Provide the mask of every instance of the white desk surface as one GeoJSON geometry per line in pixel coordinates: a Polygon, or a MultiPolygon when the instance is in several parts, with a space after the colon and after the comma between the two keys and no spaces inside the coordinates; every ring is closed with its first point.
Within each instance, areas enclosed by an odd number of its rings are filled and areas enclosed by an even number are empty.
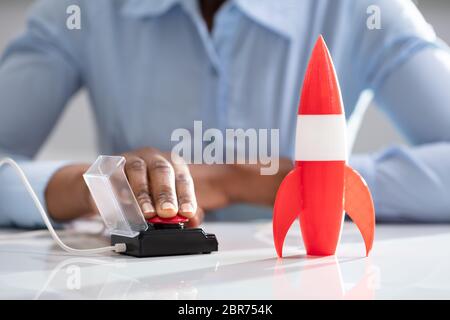
{"type": "MultiPolygon", "coordinates": [[[[74,256],[61,251],[47,235],[28,239],[0,242],[0,298],[13,299],[293,299],[309,298],[346,299],[450,298],[450,225],[377,225],[374,248],[370,256],[365,259],[362,239],[354,225],[346,222],[336,257],[306,257],[297,224],[289,231],[285,248],[286,258],[277,260],[272,241],[271,223],[265,222],[248,223],[208,223],[203,226],[207,232],[215,233],[219,241],[219,252],[206,255],[177,256],[154,258],[136,258],[112,254],[89,256],[74,256]]],[[[63,237],[64,241],[75,247],[91,247],[107,244],[107,239],[97,236],[72,236],[63,237]]]]}

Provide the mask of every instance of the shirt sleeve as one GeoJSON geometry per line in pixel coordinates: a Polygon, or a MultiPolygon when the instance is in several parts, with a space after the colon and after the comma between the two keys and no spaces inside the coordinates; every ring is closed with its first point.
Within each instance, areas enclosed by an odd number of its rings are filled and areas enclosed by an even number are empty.
{"type": "MultiPolygon", "coordinates": [[[[26,32],[11,43],[4,53],[0,60],[0,157],[10,156],[19,162],[44,205],[44,193],[49,179],[56,170],[65,164],[65,162],[36,162],[31,160],[35,155],[53,128],[70,97],[80,88],[81,83],[77,65],[71,55],[70,50],[64,41],[57,26],[62,23],[54,18],[55,10],[51,8],[52,1],[39,2],[34,8],[29,18],[26,32]]],[[[43,221],[19,179],[10,168],[2,167],[0,171],[0,226],[38,227],[43,225],[43,221]]]]}
{"type": "Polygon", "coordinates": [[[394,146],[373,155],[357,155],[351,158],[350,164],[365,177],[373,193],[378,221],[450,222],[450,91],[448,87],[450,80],[450,54],[443,48],[433,48],[429,47],[413,54],[402,64],[393,69],[376,91],[375,102],[385,113],[410,142],[410,146],[394,146]]]}
{"type": "Polygon", "coordinates": [[[450,91],[448,85],[450,81],[450,55],[447,46],[440,41],[412,3],[405,1],[392,1],[392,8],[380,11],[386,15],[382,20],[383,31],[377,30],[366,31],[369,43],[365,44],[365,58],[369,64],[364,70],[368,86],[374,91],[376,104],[405,136],[410,144],[409,146],[394,146],[375,154],[355,155],[350,160],[350,164],[363,175],[372,191],[378,220],[383,221],[450,222],[450,91]]]}

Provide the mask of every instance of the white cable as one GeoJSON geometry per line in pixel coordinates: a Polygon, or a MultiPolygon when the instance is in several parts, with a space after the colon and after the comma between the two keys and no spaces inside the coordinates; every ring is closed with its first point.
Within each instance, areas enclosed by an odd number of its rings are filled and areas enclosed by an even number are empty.
{"type": "Polygon", "coordinates": [[[123,243],[119,243],[112,246],[103,247],[90,249],[78,249],[68,246],[61,240],[56,232],[53,227],[44,208],[40,202],[38,197],[34,191],[25,174],[18,164],[10,158],[5,158],[0,160],[0,168],[5,164],[9,164],[18,174],[31,197],[40,213],[45,224],[52,237],[59,247],[64,250],[70,253],[83,254],[95,254],[113,251],[120,253],[126,251],[126,245],[123,243]]]}

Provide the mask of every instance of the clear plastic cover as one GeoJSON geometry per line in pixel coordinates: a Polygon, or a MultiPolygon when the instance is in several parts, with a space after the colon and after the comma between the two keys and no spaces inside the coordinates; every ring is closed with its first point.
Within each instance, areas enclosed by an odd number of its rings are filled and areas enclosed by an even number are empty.
{"type": "Polygon", "coordinates": [[[104,221],[106,226],[111,233],[117,234],[129,237],[135,237],[139,232],[147,230],[148,226],[136,199],[129,184],[124,171],[125,158],[120,156],[99,156],[92,166],[86,172],[83,176],[95,203],[104,221]]]}

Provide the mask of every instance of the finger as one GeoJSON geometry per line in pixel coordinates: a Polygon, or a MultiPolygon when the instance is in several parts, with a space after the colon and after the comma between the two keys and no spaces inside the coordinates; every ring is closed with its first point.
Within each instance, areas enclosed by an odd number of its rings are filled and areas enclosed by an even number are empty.
{"type": "Polygon", "coordinates": [[[179,208],[179,213],[184,216],[188,218],[193,218],[197,210],[197,204],[196,200],[193,180],[188,167],[184,162],[176,161],[173,166],[175,173],[175,182],[178,202],[179,208]]]}
{"type": "Polygon", "coordinates": [[[146,162],[142,158],[132,155],[128,155],[130,156],[125,156],[126,160],[125,167],[125,171],[132,190],[145,217],[148,218],[155,216],[156,214],[152,201],[150,196],[146,162]]]}
{"type": "Polygon", "coordinates": [[[173,217],[178,213],[178,208],[176,195],[175,176],[173,167],[165,158],[159,155],[154,155],[151,159],[147,160],[148,166],[148,171],[150,178],[150,184],[152,195],[156,208],[157,213],[160,217],[167,218],[173,217]]]}
{"type": "Polygon", "coordinates": [[[205,211],[200,208],[198,208],[195,214],[189,221],[187,224],[187,228],[188,227],[194,228],[197,227],[203,222],[205,213],[203,212],[205,211]]]}

